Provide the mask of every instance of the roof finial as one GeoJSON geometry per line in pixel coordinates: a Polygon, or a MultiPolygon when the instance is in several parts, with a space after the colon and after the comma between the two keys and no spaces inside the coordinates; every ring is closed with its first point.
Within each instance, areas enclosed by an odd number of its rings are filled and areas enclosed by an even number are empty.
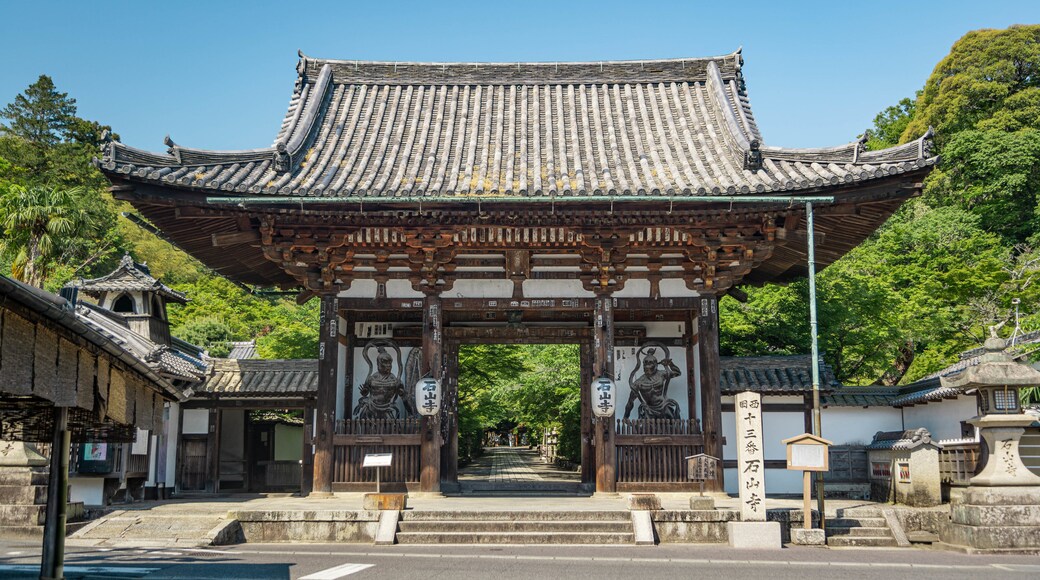
{"type": "Polygon", "coordinates": [[[929,158],[933,156],[934,140],[935,131],[933,127],[929,126],[927,132],[919,139],[919,158],[929,158]]]}
{"type": "Polygon", "coordinates": [[[760,170],[762,166],[762,154],[760,150],[760,143],[758,139],[751,139],[749,145],[749,149],[745,151],[744,162],[744,169],[754,171],[760,170]]]}

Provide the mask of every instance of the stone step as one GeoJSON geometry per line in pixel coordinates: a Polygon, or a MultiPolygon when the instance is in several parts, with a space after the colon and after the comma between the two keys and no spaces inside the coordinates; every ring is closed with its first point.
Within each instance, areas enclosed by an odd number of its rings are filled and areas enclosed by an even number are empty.
{"type": "Polygon", "coordinates": [[[39,485],[46,486],[48,483],[48,469],[42,468],[10,467],[0,466],[0,485],[24,486],[39,485]]]}
{"type": "Polygon", "coordinates": [[[887,521],[884,517],[870,518],[866,517],[860,518],[851,518],[846,517],[842,518],[827,519],[827,527],[855,527],[859,526],[866,527],[888,527],[887,521]]]}
{"type": "Polygon", "coordinates": [[[101,539],[166,540],[177,538],[203,538],[225,519],[221,516],[210,514],[202,514],[179,516],[157,516],[149,513],[146,517],[119,511],[117,514],[109,515],[77,535],[75,538],[103,540],[101,539]]]}
{"type": "Polygon", "coordinates": [[[614,545],[635,543],[633,533],[606,533],[564,532],[544,533],[522,532],[496,533],[468,532],[414,533],[398,532],[397,537],[398,544],[515,544],[566,545],[609,544],[614,545]]]}
{"type": "Polygon", "coordinates": [[[872,537],[850,536],[827,537],[827,545],[833,547],[894,547],[898,545],[894,538],[890,537],[872,537]]]}
{"type": "Polygon", "coordinates": [[[0,505],[24,505],[45,504],[47,497],[47,485],[6,485],[0,484],[0,505]]]}
{"type": "MultiPolygon", "coordinates": [[[[46,517],[46,505],[37,504],[35,505],[0,505],[0,525],[21,526],[43,525],[46,517]]],[[[77,521],[83,518],[84,512],[83,502],[70,502],[67,507],[66,515],[67,521],[77,521]]]]}
{"type": "Polygon", "coordinates": [[[857,519],[862,518],[883,518],[884,515],[880,509],[873,507],[854,507],[852,508],[847,508],[839,509],[837,513],[839,518],[857,519]]]}
{"type": "MultiPolygon", "coordinates": [[[[44,525],[0,525],[0,538],[7,539],[42,539],[44,530],[44,525]]],[[[70,536],[90,523],[86,521],[81,521],[77,522],[66,522],[66,535],[70,536]]]]}
{"type": "Polygon", "coordinates": [[[616,521],[631,522],[631,517],[627,511],[446,511],[419,511],[407,510],[401,513],[401,522],[422,520],[443,521],[616,521]]]}
{"type": "Polygon", "coordinates": [[[827,532],[828,536],[874,537],[892,537],[890,529],[886,527],[828,527],[827,532]]]}
{"type": "Polygon", "coordinates": [[[550,534],[563,532],[572,533],[632,533],[632,521],[421,521],[399,521],[399,529],[401,533],[423,532],[429,533],[456,532],[479,533],[513,533],[517,532],[550,534]]]}

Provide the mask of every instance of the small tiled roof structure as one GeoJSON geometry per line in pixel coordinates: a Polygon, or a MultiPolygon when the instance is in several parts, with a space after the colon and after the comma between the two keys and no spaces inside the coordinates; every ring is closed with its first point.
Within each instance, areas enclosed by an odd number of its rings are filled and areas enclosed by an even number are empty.
{"type": "Polygon", "coordinates": [[[80,289],[83,293],[95,297],[107,292],[136,291],[154,292],[170,301],[183,304],[188,302],[186,295],[170,288],[152,276],[145,265],[135,263],[131,255],[127,254],[122,258],[118,267],[112,272],[104,276],[94,279],[74,281],[71,285],[80,289]]]}
{"type": "Polygon", "coordinates": [[[231,349],[226,358],[231,359],[253,359],[258,358],[255,341],[230,342],[231,349]]]}
{"type": "Polygon", "coordinates": [[[203,380],[207,373],[205,362],[189,353],[176,348],[157,343],[129,328],[122,316],[87,302],[81,302],[76,305],[75,311],[78,318],[97,332],[104,335],[153,367],[155,370],[173,380],[178,380],[191,383],[203,380]]]}
{"type": "Polygon", "coordinates": [[[309,359],[286,359],[274,360],[252,359],[211,359],[212,372],[203,383],[194,388],[194,398],[315,398],[317,393],[318,371],[317,361],[309,359]]]}
{"type": "MultiPolygon", "coordinates": [[[[781,356],[721,357],[720,362],[721,371],[720,384],[722,395],[732,395],[744,391],[751,391],[766,395],[801,395],[812,390],[812,378],[811,357],[807,355],[786,355],[781,356]]],[[[830,367],[821,361],[820,370],[820,389],[825,392],[830,391],[840,386],[830,367]]]]}
{"type": "Polygon", "coordinates": [[[932,440],[930,433],[926,428],[919,428],[913,430],[882,432],[880,431],[876,433],[871,443],[865,447],[868,450],[911,450],[924,445],[930,445],[941,448],[941,444],[932,440]]]}
{"type": "Polygon", "coordinates": [[[793,149],[765,146],[749,104],[742,72],[743,59],[740,50],[724,56],[662,60],[546,63],[418,63],[314,59],[301,54],[294,93],[274,144],[268,148],[234,151],[214,151],[181,147],[167,137],[168,152],[162,155],[111,142],[99,164],[105,172],[132,176],[138,181],[210,192],[277,196],[376,197],[504,195],[509,196],[592,195],[733,195],[755,193],[812,191],[821,186],[847,184],[914,171],[934,164],[929,136],[882,151],[865,151],[862,140],[831,148],[793,149]]]}

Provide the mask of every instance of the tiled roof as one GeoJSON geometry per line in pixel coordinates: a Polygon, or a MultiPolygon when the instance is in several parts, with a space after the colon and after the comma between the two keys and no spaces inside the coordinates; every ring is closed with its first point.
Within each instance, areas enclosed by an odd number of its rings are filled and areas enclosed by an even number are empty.
{"type": "Polygon", "coordinates": [[[933,166],[930,136],[882,151],[865,151],[861,142],[814,150],[764,146],[744,86],[740,51],[719,57],[665,60],[575,63],[389,63],[314,59],[301,55],[294,95],[273,147],[238,151],[212,151],[182,147],[167,138],[168,152],[154,153],[115,143],[108,143],[99,166],[112,177],[219,194],[328,197],[527,196],[733,195],[781,192],[785,194],[873,180],[933,166]]]}
{"type": "Polygon", "coordinates": [[[263,397],[315,397],[317,392],[318,372],[317,361],[308,359],[290,360],[234,359],[211,359],[212,373],[205,382],[194,388],[196,397],[244,398],[263,397]]]}
{"type": "MultiPolygon", "coordinates": [[[[730,395],[749,390],[763,394],[777,395],[790,394],[801,394],[812,390],[812,380],[811,357],[807,355],[793,355],[789,356],[721,357],[720,362],[721,373],[720,382],[722,394],[730,395]]],[[[820,387],[824,392],[839,386],[829,366],[821,362],[820,375],[820,387]]]]}
{"type": "Polygon", "coordinates": [[[255,341],[245,341],[241,342],[230,342],[231,349],[227,357],[229,359],[253,359],[258,358],[255,341]]]}
{"type": "Polygon", "coordinates": [[[866,387],[842,386],[833,391],[822,395],[821,404],[825,407],[856,407],[891,406],[893,400],[900,396],[900,389],[896,387],[888,387],[870,386],[866,387]]]}
{"type": "Polygon", "coordinates": [[[914,430],[883,432],[877,432],[874,437],[872,442],[866,446],[866,450],[910,450],[925,445],[942,446],[937,442],[932,440],[931,436],[928,430],[924,428],[919,428],[914,430]]]}
{"type": "Polygon", "coordinates": [[[130,329],[119,316],[97,306],[86,302],[80,302],[76,307],[76,315],[82,322],[147,363],[158,372],[172,378],[194,382],[202,380],[206,373],[206,364],[201,360],[193,357],[188,354],[154,342],[148,338],[130,329]]]}
{"type": "Polygon", "coordinates": [[[155,292],[170,301],[184,304],[188,301],[187,297],[182,293],[172,289],[151,276],[147,268],[134,262],[131,256],[127,253],[121,260],[119,267],[108,275],[93,279],[76,281],[71,284],[81,289],[84,293],[95,296],[102,292],[135,291],[150,291],[155,292]]]}
{"type": "Polygon", "coordinates": [[[957,398],[963,391],[956,388],[943,386],[934,380],[929,383],[918,382],[903,388],[900,395],[891,401],[891,405],[897,407],[911,406],[917,404],[957,398]]]}

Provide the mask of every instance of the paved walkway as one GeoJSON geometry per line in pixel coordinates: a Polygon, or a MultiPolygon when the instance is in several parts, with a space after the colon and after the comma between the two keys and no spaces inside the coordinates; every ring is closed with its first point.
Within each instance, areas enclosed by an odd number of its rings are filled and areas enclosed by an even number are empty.
{"type": "Polygon", "coordinates": [[[545,462],[536,450],[519,447],[492,447],[485,449],[484,454],[459,471],[459,482],[482,482],[508,484],[513,483],[558,482],[579,483],[581,474],[576,471],[566,471],[553,464],[545,462]]]}

